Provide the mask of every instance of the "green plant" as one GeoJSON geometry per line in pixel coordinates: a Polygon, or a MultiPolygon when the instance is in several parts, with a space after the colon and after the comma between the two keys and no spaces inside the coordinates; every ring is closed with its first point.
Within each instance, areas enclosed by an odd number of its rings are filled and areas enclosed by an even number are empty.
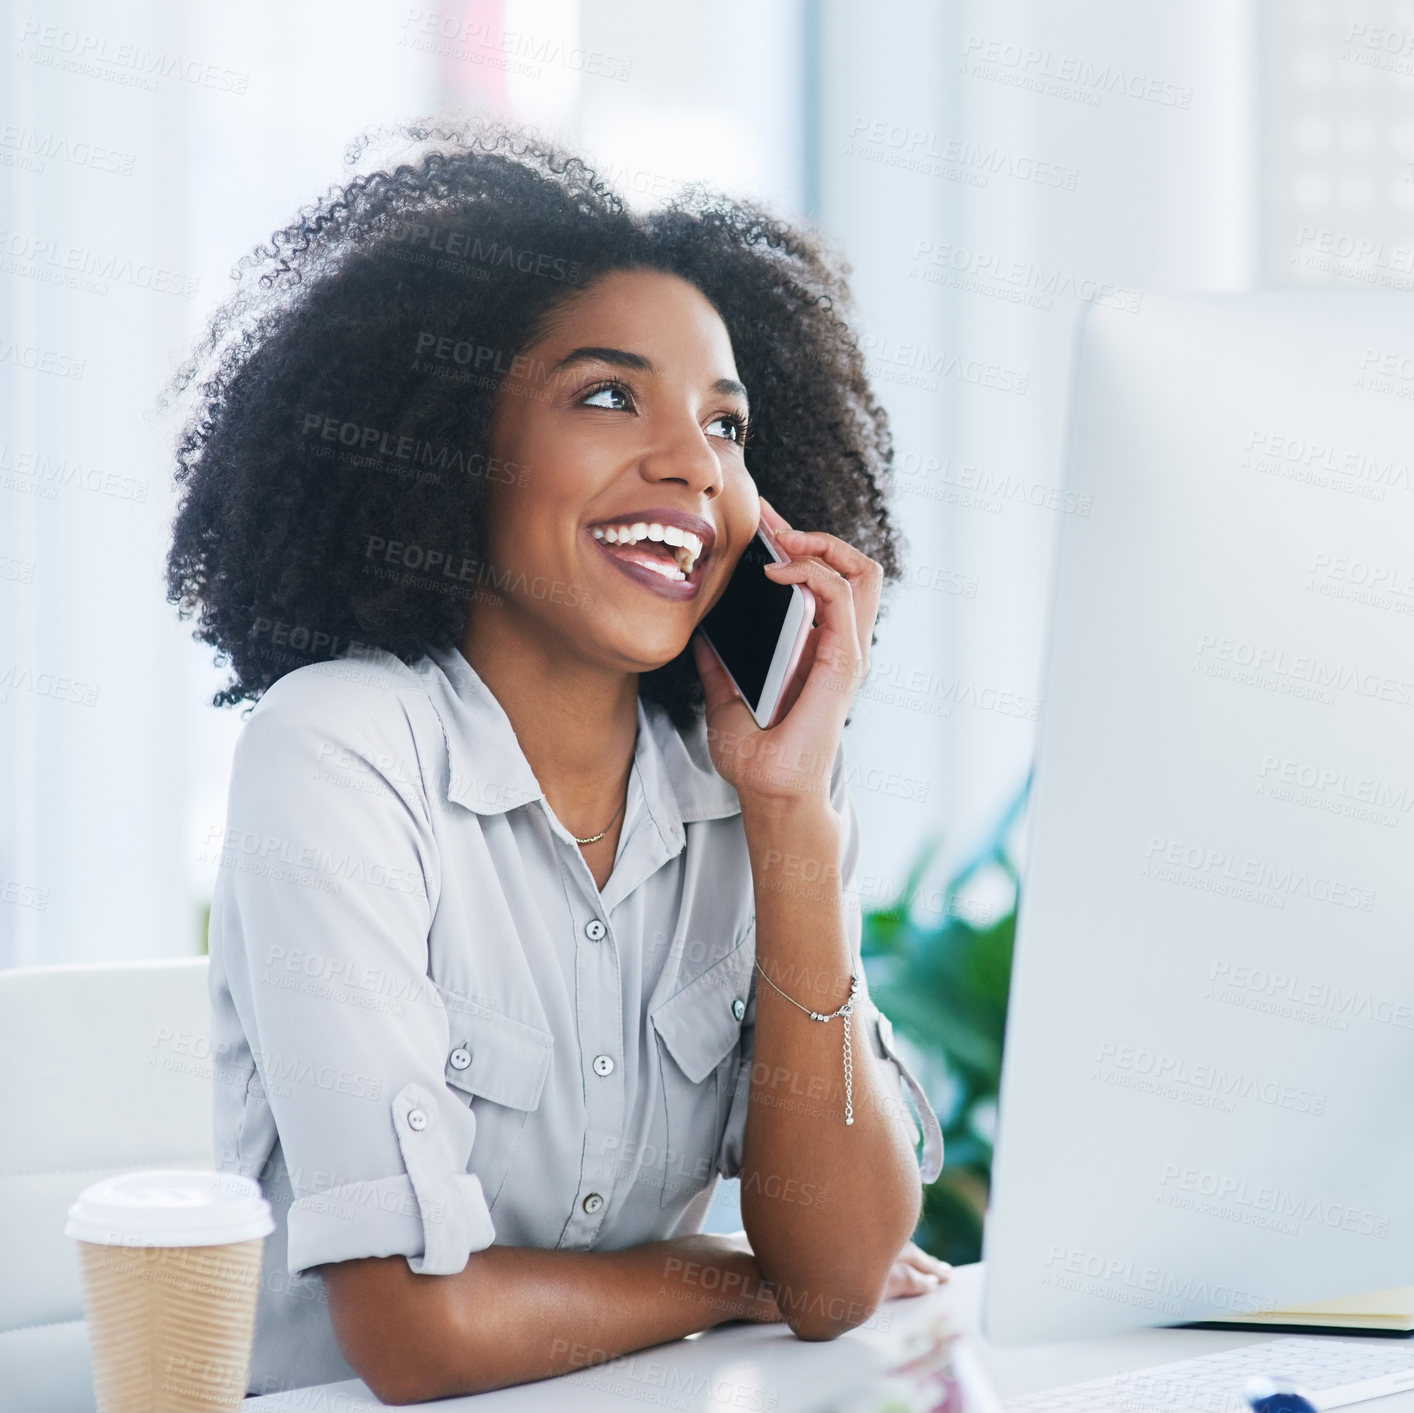
{"type": "Polygon", "coordinates": [[[958,1265],[981,1258],[982,1228],[990,1186],[992,1140],[998,1095],[1019,883],[1009,841],[1029,795],[1029,776],[979,850],[957,870],[942,891],[941,906],[921,923],[910,915],[920,882],[936,853],[939,842],[930,842],[913,866],[899,898],[885,908],[864,914],[861,943],[872,997],[902,1037],[940,1064],[946,1096],[937,1108],[944,1139],[944,1167],[937,1180],[925,1188],[923,1210],[914,1239],[927,1251],[958,1265]],[[1003,905],[986,912],[959,904],[964,891],[987,885],[999,892],[1003,905]]]}

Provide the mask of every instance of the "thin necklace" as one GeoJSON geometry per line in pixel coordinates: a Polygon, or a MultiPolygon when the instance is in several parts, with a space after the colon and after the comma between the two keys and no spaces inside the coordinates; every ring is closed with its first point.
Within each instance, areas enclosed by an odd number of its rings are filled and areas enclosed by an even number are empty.
{"type": "Polygon", "coordinates": [[[572,836],[577,844],[586,844],[595,842],[604,837],[608,829],[618,817],[619,813],[624,807],[624,801],[622,800],[614,815],[607,826],[597,834],[584,838],[580,838],[577,836],[572,836]]]}

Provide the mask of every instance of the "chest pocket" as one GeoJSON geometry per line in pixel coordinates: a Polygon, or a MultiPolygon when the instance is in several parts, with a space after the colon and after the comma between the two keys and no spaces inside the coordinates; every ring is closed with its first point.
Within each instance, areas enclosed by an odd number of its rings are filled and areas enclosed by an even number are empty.
{"type": "Polygon", "coordinates": [[[465,1096],[477,1122],[468,1169],[479,1177],[489,1207],[493,1210],[516,1154],[529,1113],[538,1107],[550,1066],[554,1038],[549,1032],[511,1018],[483,1002],[437,986],[449,1019],[449,1049],[444,1072],[447,1085],[465,1096]]]}
{"type": "Polygon", "coordinates": [[[660,1206],[681,1206],[706,1186],[715,1170],[736,1076],[739,1043],[755,947],[746,938],[729,955],[694,978],[649,1014],[657,1038],[662,1082],[663,1119],[666,1137],[660,1206]]]}

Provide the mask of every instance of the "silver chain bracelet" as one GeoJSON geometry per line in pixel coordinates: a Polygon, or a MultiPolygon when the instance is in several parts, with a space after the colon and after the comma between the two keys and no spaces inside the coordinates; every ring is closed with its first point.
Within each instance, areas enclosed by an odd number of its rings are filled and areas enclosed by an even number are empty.
{"type": "Polygon", "coordinates": [[[761,966],[758,958],[755,963],[756,968],[771,987],[798,1008],[805,1012],[812,1020],[826,1022],[838,1017],[843,1018],[843,1053],[845,1084],[845,1124],[851,1126],[853,1122],[852,1097],[852,1056],[850,1036],[850,1017],[859,985],[859,976],[852,973],[850,994],[845,1003],[832,1013],[820,1013],[796,1001],[774,983],[761,966]]]}

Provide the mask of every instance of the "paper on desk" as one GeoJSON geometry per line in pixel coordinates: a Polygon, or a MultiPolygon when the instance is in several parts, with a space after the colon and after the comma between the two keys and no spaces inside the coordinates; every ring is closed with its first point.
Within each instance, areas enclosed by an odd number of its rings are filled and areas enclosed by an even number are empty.
{"type": "Polygon", "coordinates": [[[1224,1317],[1223,1323],[1270,1323],[1276,1321],[1295,1321],[1319,1317],[1323,1323],[1356,1326],[1387,1325],[1391,1328],[1414,1328],[1414,1284],[1361,1294],[1339,1297],[1241,1316],[1224,1317]]]}

